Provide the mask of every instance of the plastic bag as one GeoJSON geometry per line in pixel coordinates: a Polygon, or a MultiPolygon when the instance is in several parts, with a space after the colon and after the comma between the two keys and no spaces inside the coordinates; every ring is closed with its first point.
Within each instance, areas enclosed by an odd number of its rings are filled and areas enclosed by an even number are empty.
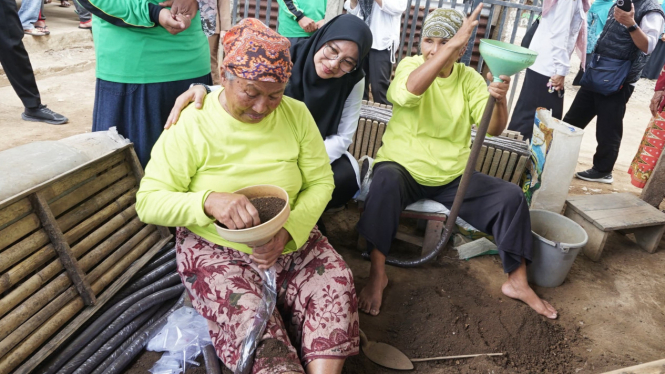
{"type": "Polygon", "coordinates": [[[159,361],[158,360],[150,371],[152,374],[178,374],[185,371],[187,364],[198,365],[194,359],[200,355],[202,347],[211,344],[207,320],[190,307],[182,307],[175,311],[169,316],[166,325],[148,342],[147,350],[161,352],[166,352],[159,361]]]}
{"type": "Polygon", "coordinates": [[[550,111],[540,107],[536,112],[534,123],[534,129],[531,144],[531,156],[524,179],[523,190],[531,209],[541,209],[558,213],[562,212],[569,191],[569,187],[575,172],[584,131],[557,119],[553,118],[550,111]]]}
{"type": "Polygon", "coordinates": [[[270,269],[266,270],[261,275],[263,279],[263,293],[261,301],[257,309],[252,328],[249,331],[243,342],[240,359],[236,368],[234,374],[246,374],[250,373],[252,369],[255,351],[266,327],[267,323],[273,312],[275,307],[277,297],[276,278],[275,270],[272,266],[270,269]]]}

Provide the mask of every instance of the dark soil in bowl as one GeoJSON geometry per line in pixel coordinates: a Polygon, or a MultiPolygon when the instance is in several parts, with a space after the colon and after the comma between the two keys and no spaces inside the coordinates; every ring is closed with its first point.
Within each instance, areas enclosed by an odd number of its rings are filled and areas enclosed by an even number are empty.
{"type": "Polygon", "coordinates": [[[273,218],[285,207],[286,201],[280,198],[276,197],[259,197],[257,198],[250,199],[250,202],[258,211],[261,223],[267,222],[273,218]]]}

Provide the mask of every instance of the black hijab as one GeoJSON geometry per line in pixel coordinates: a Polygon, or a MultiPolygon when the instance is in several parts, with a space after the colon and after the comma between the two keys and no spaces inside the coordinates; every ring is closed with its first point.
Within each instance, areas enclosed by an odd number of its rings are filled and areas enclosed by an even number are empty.
{"type": "Polygon", "coordinates": [[[308,39],[302,40],[291,46],[290,51],[293,65],[291,78],[285,92],[287,96],[304,102],[312,115],[323,137],[337,134],[338,128],[345,102],[355,85],[364,78],[363,62],[370,50],[372,43],[372,35],[370,29],[363,20],[354,15],[344,14],[336,17],[319,29],[308,39]],[[317,75],[314,63],[314,55],[328,42],[334,40],[346,40],[355,42],[358,46],[359,53],[357,67],[354,71],[338,78],[322,79],[317,75]]]}

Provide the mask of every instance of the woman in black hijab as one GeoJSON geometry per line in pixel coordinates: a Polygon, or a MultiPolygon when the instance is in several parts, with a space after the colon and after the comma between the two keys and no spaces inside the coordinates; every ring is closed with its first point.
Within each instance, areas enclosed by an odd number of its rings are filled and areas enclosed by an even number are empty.
{"type": "MultiPolygon", "coordinates": [[[[316,31],[310,38],[301,40],[290,48],[293,65],[292,74],[284,95],[304,102],[313,116],[323,138],[334,175],[335,190],[326,210],[343,207],[358,191],[360,183],[358,163],[347,151],[357,128],[364,88],[364,76],[362,65],[370,50],[372,43],[372,34],[366,23],[356,16],[344,14],[336,17],[316,31]]],[[[196,107],[201,108],[207,89],[196,84],[178,98],[167,122],[166,129],[177,122],[180,111],[190,103],[195,102],[196,107]]],[[[211,87],[207,90],[219,88],[211,87]]]]}

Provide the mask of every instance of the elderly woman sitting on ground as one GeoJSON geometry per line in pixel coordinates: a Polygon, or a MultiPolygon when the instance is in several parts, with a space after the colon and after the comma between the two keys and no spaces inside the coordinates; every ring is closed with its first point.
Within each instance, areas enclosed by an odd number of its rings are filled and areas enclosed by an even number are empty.
{"type": "MultiPolygon", "coordinates": [[[[450,207],[456,194],[461,177],[469,156],[472,124],[479,123],[490,94],[497,100],[488,131],[491,135],[500,135],[507,125],[508,115],[506,100],[509,77],[501,76],[503,83],[492,83],[488,88],[481,75],[471,68],[457,62],[464,52],[482,7],[480,4],[468,19],[454,9],[437,9],[429,14],[423,25],[421,47],[422,55],[404,58],[400,63],[387,93],[388,100],[394,104],[393,115],[387,128],[373,170],[373,179],[365,204],[365,209],[358,224],[358,231],[367,241],[371,259],[370,280],[359,295],[359,309],[374,315],[379,313],[384,289],[389,281],[385,271],[385,260],[398,227],[400,214],[407,206],[421,199],[432,199],[450,207]]],[[[505,295],[523,301],[539,313],[549,318],[557,318],[557,313],[552,306],[537,296],[527,283],[526,265],[531,259],[532,239],[528,206],[520,188],[503,180],[476,172],[472,177],[459,213],[460,217],[481,231],[492,234],[496,240],[504,271],[509,276],[501,289],[505,295]]]]}
{"type": "Polygon", "coordinates": [[[335,373],[340,373],[346,357],[357,354],[359,349],[357,304],[352,275],[344,261],[314,226],[330,199],[334,186],[331,168],[324,144],[313,118],[304,104],[283,95],[292,67],[288,41],[255,19],[245,19],[227,33],[224,39],[225,57],[221,71],[223,88],[211,94],[200,111],[191,107],[183,111],[177,126],[163,133],[155,145],[137,196],[137,211],[143,222],[178,227],[176,237],[178,271],[191,297],[194,308],[208,320],[211,336],[217,353],[227,367],[234,371],[239,362],[242,342],[251,326],[262,294],[261,271],[272,266],[276,269],[278,289],[277,307],[268,323],[254,361],[253,373],[305,373],[335,373]],[[212,224],[216,219],[231,229],[247,228],[260,223],[258,213],[245,196],[231,193],[241,188],[259,184],[272,184],[284,188],[289,193],[291,213],[284,227],[265,245],[253,248],[223,240],[212,224]]]}

